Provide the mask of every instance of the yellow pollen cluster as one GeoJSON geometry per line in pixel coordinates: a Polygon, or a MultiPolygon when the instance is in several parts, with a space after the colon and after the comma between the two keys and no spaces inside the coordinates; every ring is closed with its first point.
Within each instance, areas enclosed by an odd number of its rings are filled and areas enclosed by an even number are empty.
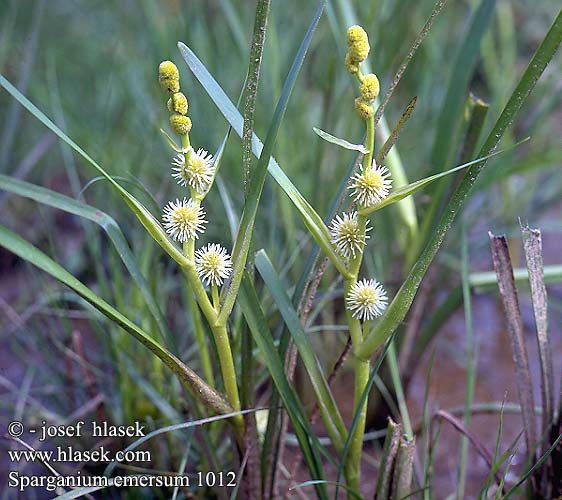
{"type": "Polygon", "coordinates": [[[179,79],[179,73],[178,69],[174,63],[170,61],[162,61],[159,66],[159,82],[162,88],[167,91],[172,93],[179,92],[180,88],[179,79]]]}
{"type": "Polygon", "coordinates": [[[186,116],[188,111],[188,102],[186,97],[180,90],[180,79],[179,70],[173,62],[169,61],[162,61],[159,66],[159,82],[162,88],[171,95],[167,102],[167,107],[171,114],[170,119],[170,124],[174,132],[185,137],[190,131],[192,127],[192,122],[190,118],[186,116]]]}
{"type": "Polygon", "coordinates": [[[374,110],[369,100],[368,100],[361,96],[355,99],[355,109],[360,118],[364,120],[368,120],[370,118],[374,115],[374,110]]]}
{"type": "Polygon", "coordinates": [[[368,100],[373,100],[379,95],[380,87],[379,81],[376,75],[371,73],[364,76],[361,85],[360,90],[363,97],[368,100]]]}
{"type": "Polygon", "coordinates": [[[170,117],[170,124],[175,133],[181,135],[185,135],[189,133],[192,127],[192,122],[190,118],[186,116],[179,114],[172,114],[170,117]]]}
{"type": "Polygon", "coordinates": [[[178,113],[182,115],[186,115],[188,110],[188,102],[186,96],[180,92],[175,92],[167,102],[167,107],[170,112],[174,112],[178,113]]]}
{"type": "Polygon", "coordinates": [[[348,59],[350,63],[359,63],[365,60],[369,56],[370,47],[367,34],[361,26],[355,25],[349,28],[347,32],[348,53],[348,57],[346,57],[346,66],[348,59]]]}

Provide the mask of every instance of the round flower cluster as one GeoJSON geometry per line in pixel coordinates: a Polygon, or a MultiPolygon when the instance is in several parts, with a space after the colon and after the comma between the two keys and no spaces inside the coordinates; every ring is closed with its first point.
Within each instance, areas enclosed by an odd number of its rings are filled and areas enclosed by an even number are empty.
{"type": "Polygon", "coordinates": [[[331,242],[335,245],[337,251],[342,257],[347,258],[351,256],[355,259],[356,253],[360,253],[365,245],[366,241],[369,237],[366,233],[370,230],[367,226],[363,232],[359,226],[357,211],[350,213],[343,213],[342,216],[337,215],[330,223],[331,242]]]}
{"type": "Polygon", "coordinates": [[[386,308],[387,304],[387,297],[386,292],[380,283],[373,279],[364,279],[355,283],[347,295],[346,300],[347,307],[351,312],[353,317],[362,321],[369,321],[381,315],[386,308]]]}

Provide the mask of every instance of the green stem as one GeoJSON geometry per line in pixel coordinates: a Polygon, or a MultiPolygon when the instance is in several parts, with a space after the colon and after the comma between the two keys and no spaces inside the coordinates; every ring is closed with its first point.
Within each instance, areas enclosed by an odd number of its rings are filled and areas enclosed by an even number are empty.
{"type": "Polygon", "coordinates": [[[212,283],[211,288],[212,300],[213,306],[217,312],[218,312],[220,305],[220,301],[219,296],[218,289],[217,285],[213,284],[212,283]]]}
{"type": "Polygon", "coordinates": [[[349,451],[349,465],[346,469],[347,482],[349,487],[356,492],[360,492],[361,460],[368,399],[366,398],[359,410],[359,406],[363,393],[368,382],[370,370],[370,361],[355,357],[354,362],[354,413],[359,412],[359,416],[356,427],[351,440],[349,451]]]}
{"type": "MultiPolygon", "coordinates": [[[[357,492],[360,492],[361,463],[368,397],[364,400],[363,404],[359,407],[364,392],[369,380],[370,364],[368,360],[355,357],[354,362],[354,414],[360,413],[352,436],[349,451],[349,461],[345,471],[348,486],[357,492]]],[[[346,312],[353,349],[359,348],[368,332],[369,326],[369,321],[364,322],[364,330],[362,330],[360,321],[353,317],[351,313],[346,306],[346,312]]],[[[349,268],[350,277],[344,280],[345,298],[356,283],[363,258],[364,246],[357,254],[350,259],[349,268]]],[[[372,116],[366,122],[366,134],[365,147],[369,150],[364,159],[363,167],[365,171],[372,167],[375,133],[374,120],[372,116]]],[[[359,233],[366,239],[367,216],[359,214],[358,219],[359,233]]],[[[357,77],[361,82],[362,76],[358,71],[357,77]]]]}
{"type": "Polygon", "coordinates": [[[191,290],[187,290],[188,301],[192,316],[195,340],[197,344],[203,373],[207,382],[211,387],[215,387],[215,382],[214,377],[210,355],[204,332],[199,309],[197,304],[192,295],[191,290]]]}
{"type": "MultiPolygon", "coordinates": [[[[219,359],[223,382],[229,402],[234,411],[239,411],[241,408],[238,388],[235,369],[232,354],[231,348],[226,326],[218,325],[211,325],[211,327],[219,359]]],[[[239,438],[243,437],[243,429],[244,427],[242,415],[238,415],[233,418],[235,427],[239,433],[239,438]]]]}
{"type": "Polygon", "coordinates": [[[374,148],[375,130],[374,117],[370,117],[370,118],[366,120],[366,125],[367,129],[366,134],[366,147],[368,150],[364,157],[364,169],[366,170],[372,167],[374,148]]]}

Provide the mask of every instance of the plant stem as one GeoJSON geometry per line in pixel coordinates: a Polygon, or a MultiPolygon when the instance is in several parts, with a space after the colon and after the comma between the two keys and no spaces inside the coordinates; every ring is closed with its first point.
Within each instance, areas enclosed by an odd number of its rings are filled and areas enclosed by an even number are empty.
{"type": "Polygon", "coordinates": [[[349,452],[349,467],[346,467],[346,478],[349,487],[359,493],[360,492],[361,460],[368,399],[366,398],[360,409],[359,406],[363,393],[368,382],[370,370],[370,361],[355,357],[354,360],[354,412],[360,412],[355,431],[352,437],[349,452]]]}
{"type": "MultiPolygon", "coordinates": [[[[359,417],[351,441],[349,452],[349,460],[345,470],[347,485],[358,493],[360,493],[361,462],[363,439],[365,427],[368,398],[366,398],[360,408],[362,397],[369,380],[370,364],[368,360],[355,357],[354,362],[354,414],[359,412],[359,417]]],[[[368,331],[369,321],[365,320],[362,330],[360,321],[352,316],[351,312],[346,308],[346,312],[353,349],[357,349],[361,344],[368,331]]],[[[347,297],[350,290],[356,284],[363,257],[364,247],[350,259],[349,268],[350,277],[344,280],[345,297],[347,297]]],[[[366,121],[366,136],[365,147],[369,150],[364,159],[363,167],[365,171],[372,167],[375,131],[373,116],[366,121]]],[[[359,233],[366,239],[367,217],[358,213],[357,217],[359,233]]],[[[358,80],[362,79],[358,71],[358,80]]]]}
{"type": "MultiPolygon", "coordinates": [[[[239,411],[241,408],[238,388],[235,369],[233,360],[232,353],[226,326],[214,324],[211,328],[215,342],[219,359],[222,377],[225,390],[230,404],[234,411],[239,411]]],[[[244,426],[242,415],[238,415],[233,418],[234,424],[239,434],[239,439],[242,439],[244,426]]]]}
{"type": "Polygon", "coordinates": [[[219,311],[220,303],[218,289],[217,285],[213,284],[212,283],[211,288],[212,300],[213,306],[217,312],[219,311]]]}
{"type": "Polygon", "coordinates": [[[187,292],[187,298],[191,312],[194,329],[194,335],[198,347],[202,371],[208,384],[213,387],[215,386],[215,382],[214,377],[210,355],[203,329],[200,312],[197,304],[190,289],[187,292]]]}

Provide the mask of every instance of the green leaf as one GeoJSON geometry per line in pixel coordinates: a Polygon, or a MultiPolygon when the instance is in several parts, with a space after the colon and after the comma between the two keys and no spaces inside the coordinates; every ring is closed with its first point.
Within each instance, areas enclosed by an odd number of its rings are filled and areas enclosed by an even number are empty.
{"type": "MultiPolygon", "coordinates": [[[[367,359],[386,341],[403,321],[410,308],[422,279],[438,251],[456,216],[460,211],[479,175],[486,164],[486,159],[470,167],[450,199],[436,228],[426,246],[384,315],[358,349],[356,354],[367,359]]],[[[562,9],[534,55],[517,86],[482,147],[478,156],[482,158],[487,156],[494,151],[507,129],[513,122],[539,78],[554,55],[562,40],[562,9]]]]}
{"type": "Polygon", "coordinates": [[[347,140],[336,137],[316,127],[313,127],[313,131],[321,138],[328,142],[339,146],[345,149],[351,150],[358,151],[364,154],[368,153],[368,151],[363,144],[354,144],[347,141],[347,140]]]}
{"type": "Polygon", "coordinates": [[[360,210],[360,214],[367,215],[375,211],[397,202],[406,197],[411,195],[435,181],[458,171],[483,162],[494,156],[499,155],[516,147],[529,140],[531,138],[527,138],[504,150],[497,151],[455,167],[451,169],[425,178],[399,188],[393,192],[379,203],[371,207],[360,210]]]}
{"type": "Polygon", "coordinates": [[[188,388],[207,406],[213,411],[222,414],[230,413],[232,409],[221,395],[202,380],[192,370],[160,344],[151,338],[151,336],[98,296],[61,266],[41,251],[28,242],[0,224],[0,245],[25,260],[46,272],[70,288],[108,318],[134,337],[160,359],[174,372],[180,381],[188,388]]]}
{"type": "Polygon", "coordinates": [[[131,276],[137,285],[160,332],[166,338],[171,341],[171,335],[161,311],[151,292],[147,282],[142,274],[126,240],[118,224],[111,216],[96,208],[51,190],[30,183],[6,176],[0,174],[0,189],[4,190],[35,201],[64,211],[92,221],[99,225],[106,233],[131,276]]]}
{"type": "MultiPolygon", "coordinates": [[[[320,445],[317,440],[313,431],[310,426],[301,402],[286,377],[283,363],[276,350],[270,330],[263,312],[255,289],[249,275],[245,273],[238,299],[242,311],[255,342],[262,355],[274,383],[279,393],[295,431],[304,459],[309,469],[312,478],[316,480],[324,480],[322,460],[319,454],[320,445]]],[[[328,498],[324,485],[317,485],[316,490],[320,498],[328,498]]]]}
{"type": "Polygon", "coordinates": [[[344,442],[347,437],[347,431],[329,386],[306,334],[303,329],[299,318],[290,300],[286,294],[285,289],[269,258],[264,250],[260,250],[255,256],[255,265],[271,294],[293,338],[309,377],[318,402],[318,406],[327,431],[337,451],[341,452],[344,442]]]}

